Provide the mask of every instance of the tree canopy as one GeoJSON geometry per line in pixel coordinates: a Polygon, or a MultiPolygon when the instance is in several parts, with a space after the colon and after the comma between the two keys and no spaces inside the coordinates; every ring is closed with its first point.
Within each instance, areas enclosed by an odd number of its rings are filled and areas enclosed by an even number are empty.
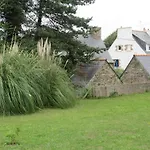
{"type": "Polygon", "coordinates": [[[0,9],[0,21],[2,25],[3,30],[5,33],[5,38],[9,43],[14,36],[19,39],[21,38],[22,43],[28,48],[26,49],[36,46],[36,42],[41,38],[49,38],[52,44],[52,49],[58,52],[66,51],[66,55],[63,58],[65,63],[67,60],[69,65],[74,65],[78,62],[83,61],[83,62],[87,61],[92,57],[93,53],[98,51],[98,49],[91,48],[83,44],[79,41],[77,41],[77,35],[84,35],[90,33],[90,28],[89,23],[92,18],[83,18],[76,16],[78,6],[82,6],[94,3],[96,0],[5,0],[2,5],[0,9]]]}
{"type": "Polygon", "coordinates": [[[115,31],[112,33],[107,37],[106,38],[104,41],[105,44],[108,49],[113,43],[117,37],[117,31],[115,31]]]}

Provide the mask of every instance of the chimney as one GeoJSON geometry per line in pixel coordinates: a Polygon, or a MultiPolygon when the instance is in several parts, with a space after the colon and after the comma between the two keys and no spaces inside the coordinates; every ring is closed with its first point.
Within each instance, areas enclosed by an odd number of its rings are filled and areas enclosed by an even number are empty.
{"type": "Polygon", "coordinates": [[[146,31],[149,36],[150,36],[150,30],[149,29],[146,31]]]}
{"type": "Polygon", "coordinates": [[[120,39],[132,39],[132,28],[130,27],[121,27],[123,28],[119,28],[117,31],[117,38],[120,39]]]}
{"type": "Polygon", "coordinates": [[[91,30],[91,35],[94,39],[98,40],[101,39],[101,27],[93,27],[91,30]]]}

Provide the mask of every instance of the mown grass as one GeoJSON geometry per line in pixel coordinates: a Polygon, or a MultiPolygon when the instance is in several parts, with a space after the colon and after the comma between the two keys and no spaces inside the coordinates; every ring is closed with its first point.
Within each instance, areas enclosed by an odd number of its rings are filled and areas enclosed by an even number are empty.
{"type": "Polygon", "coordinates": [[[5,117],[0,117],[0,149],[3,150],[69,150],[149,150],[150,148],[150,93],[143,94],[134,95],[100,99],[86,100],[81,100],[80,103],[73,108],[62,110],[64,109],[51,109],[43,110],[34,114],[28,115],[5,117]],[[5,136],[10,130],[14,130],[17,128],[21,129],[18,138],[21,145],[15,146],[8,146],[4,145],[5,140],[5,136]]]}

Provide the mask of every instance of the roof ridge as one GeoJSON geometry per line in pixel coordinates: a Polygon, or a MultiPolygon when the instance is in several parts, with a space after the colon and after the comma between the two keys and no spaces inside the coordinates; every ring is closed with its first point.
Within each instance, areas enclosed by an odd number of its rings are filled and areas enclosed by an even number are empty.
{"type": "Polygon", "coordinates": [[[146,31],[140,30],[133,30],[131,31],[143,32],[148,33],[146,31]]]}
{"type": "Polygon", "coordinates": [[[107,59],[103,58],[96,58],[94,59],[90,60],[92,61],[107,61],[107,59]]]}
{"type": "Polygon", "coordinates": [[[134,54],[134,56],[150,56],[150,54],[134,54]]]}

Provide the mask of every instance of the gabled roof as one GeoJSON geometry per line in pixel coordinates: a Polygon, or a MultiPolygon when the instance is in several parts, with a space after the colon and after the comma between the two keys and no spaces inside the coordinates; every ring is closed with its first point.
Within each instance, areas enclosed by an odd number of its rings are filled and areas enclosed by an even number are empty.
{"type": "Polygon", "coordinates": [[[150,75],[150,55],[146,54],[141,54],[143,55],[139,54],[141,55],[136,54],[138,55],[133,55],[133,56],[129,63],[121,75],[120,78],[120,80],[125,73],[130,65],[135,58],[140,64],[145,71],[150,75]]]}
{"type": "Polygon", "coordinates": [[[147,72],[149,75],[150,73],[150,55],[135,55],[136,58],[141,64],[147,72]]]}
{"type": "Polygon", "coordinates": [[[143,41],[147,44],[150,45],[150,36],[146,33],[148,32],[142,31],[136,31],[134,30],[133,29],[132,34],[137,37],[143,41]]]}
{"type": "Polygon", "coordinates": [[[133,37],[135,40],[139,45],[142,49],[146,51],[146,44],[150,46],[150,37],[146,31],[137,31],[133,30],[132,33],[133,37]]]}
{"type": "Polygon", "coordinates": [[[93,57],[93,59],[98,59],[96,58],[103,59],[108,59],[106,60],[110,63],[114,61],[113,60],[110,55],[107,49],[106,51],[105,51],[101,53],[95,53],[93,57]]]}
{"type": "Polygon", "coordinates": [[[92,60],[98,58],[107,59],[109,63],[110,62],[114,62],[113,61],[108,51],[106,49],[106,47],[104,43],[101,39],[102,38],[93,38],[93,36],[91,35],[87,36],[89,37],[84,37],[80,35],[79,37],[78,35],[78,40],[82,42],[81,43],[88,45],[86,46],[97,48],[106,50],[106,51],[105,51],[101,53],[102,52],[98,53],[95,53],[92,59],[92,60]]]}
{"type": "Polygon", "coordinates": [[[75,73],[72,78],[72,82],[76,85],[81,86],[86,86],[90,81],[98,70],[99,69],[104,65],[105,62],[106,64],[106,60],[103,60],[99,61],[94,61],[89,64],[80,64],[77,68],[75,73]]]}
{"type": "Polygon", "coordinates": [[[102,49],[106,49],[106,47],[104,43],[101,38],[97,39],[93,38],[92,35],[86,36],[88,37],[82,37],[84,36],[80,35],[78,36],[78,40],[82,42],[84,44],[85,44],[90,47],[98,48],[102,49]]]}

